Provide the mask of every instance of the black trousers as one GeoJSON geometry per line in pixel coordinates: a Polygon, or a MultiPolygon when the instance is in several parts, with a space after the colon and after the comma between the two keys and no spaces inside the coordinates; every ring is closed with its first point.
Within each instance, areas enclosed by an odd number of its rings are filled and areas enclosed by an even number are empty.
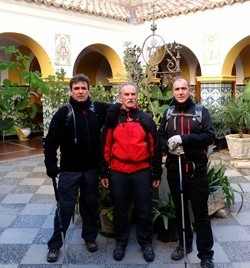
{"type": "MultiPolygon", "coordinates": [[[[97,224],[98,216],[98,193],[99,175],[97,169],[91,169],[84,172],[62,172],[59,177],[58,188],[59,203],[60,209],[60,214],[62,221],[62,225],[64,236],[65,236],[67,231],[70,224],[71,218],[74,212],[76,201],[77,203],[78,191],[80,185],[80,198],[79,203],[80,213],[82,220],[82,238],[86,241],[93,241],[96,239],[98,232],[97,224]]],[[[57,210],[54,219],[54,230],[53,234],[51,238],[47,244],[49,248],[58,248],[62,247],[62,243],[61,230],[59,224],[59,220],[57,210]]]]}
{"type": "Polygon", "coordinates": [[[131,196],[133,200],[136,218],[136,234],[139,245],[143,248],[148,244],[152,243],[153,228],[152,219],[152,201],[151,197],[152,183],[152,174],[150,169],[146,169],[130,174],[126,174],[114,171],[111,171],[110,178],[110,187],[112,195],[114,202],[114,226],[116,238],[116,242],[126,247],[128,243],[129,237],[129,233],[130,225],[128,213],[129,207],[129,203],[131,196]]]}
{"type": "MultiPolygon", "coordinates": [[[[184,206],[185,231],[186,243],[186,247],[192,246],[193,238],[193,232],[190,220],[188,206],[188,201],[190,201],[194,217],[196,236],[197,237],[196,241],[198,253],[198,258],[203,259],[212,258],[214,253],[212,249],[213,245],[213,238],[210,220],[208,213],[208,207],[207,203],[208,199],[208,193],[207,170],[205,163],[195,165],[195,169],[191,170],[190,167],[194,165],[183,165],[182,172],[182,178],[184,206]]],[[[178,164],[167,163],[167,178],[173,200],[175,207],[178,227],[179,243],[182,247],[183,243],[182,212],[179,170],[178,164]]]]}

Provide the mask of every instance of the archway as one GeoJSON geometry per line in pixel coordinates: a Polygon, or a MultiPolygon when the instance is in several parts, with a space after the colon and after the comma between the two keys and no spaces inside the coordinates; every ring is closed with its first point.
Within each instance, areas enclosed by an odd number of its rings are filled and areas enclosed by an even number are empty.
{"type": "Polygon", "coordinates": [[[222,75],[224,76],[228,76],[235,75],[237,79],[238,78],[241,77],[241,81],[237,81],[238,84],[243,83],[245,83],[245,80],[250,78],[250,65],[249,61],[250,53],[250,36],[247,36],[232,47],[232,48],[228,53],[223,64],[222,69],[222,75]]]}
{"type": "Polygon", "coordinates": [[[119,57],[115,51],[107,45],[99,44],[93,44],[83,49],[77,58],[75,63],[74,70],[74,74],[79,73],[85,73],[90,78],[91,84],[98,84],[100,81],[104,86],[108,86],[114,83],[121,81],[125,74],[125,71],[122,63],[119,57]]]}
{"type": "Polygon", "coordinates": [[[23,45],[27,47],[33,54],[35,58],[37,58],[40,68],[40,70],[42,77],[46,77],[53,74],[53,67],[50,59],[48,55],[44,49],[34,40],[28,36],[19,33],[9,32],[5,32],[7,33],[2,33],[0,34],[0,38],[2,45],[7,45],[5,46],[13,45],[18,47],[23,45]]]}

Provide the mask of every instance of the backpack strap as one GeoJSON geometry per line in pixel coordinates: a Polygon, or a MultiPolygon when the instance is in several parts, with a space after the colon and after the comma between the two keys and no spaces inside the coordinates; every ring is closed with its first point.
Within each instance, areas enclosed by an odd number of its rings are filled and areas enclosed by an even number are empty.
{"type": "Polygon", "coordinates": [[[195,107],[195,112],[197,120],[201,125],[202,119],[202,107],[204,107],[200,104],[196,104],[195,107]]]}
{"type": "MultiPolygon", "coordinates": [[[[66,117],[66,126],[68,125],[69,121],[71,118],[71,117],[73,118],[74,130],[74,141],[76,145],[77,143],[77,139],[76,122],[75,113],[73,108],[71,104],[69,103],[67,103],[68,113],[66,117]]],[[[94,102],[91,102],[90,106],[88,110],[89,110],[94,113],[95,113],[95,109],[94,102]]]]}
{"type": "Polygon", "coordinates": [[[69,103],[67,103],[68,113],[66,117],[66,126],[67,126],[71,117],[73,117],[74,133],[74,143],[77,144],[77,137],[76,126],[76,122],[75,113],[73,108],[71,104],[69,103]]]}
{"type": "Polygon", "coordinates": [[[95,113],[95,109],[94,102],[92,100],[90,106],[88,110],[93,111],[91,112],[95,113]]]}
{"type": "Polygon", "coordinates": [[[200,104],[195,104],[195,114],[183,113],[173,113],[174,109],[175,109],[175,105],[170,106],[167,111],[166,114],[166,123],[165,130],[166,130],[168,123],[168,121],[172,115],[173,116],[177,117],[180,116],[184,116],[196,118],[199,123],[201,124],[202,120],[202,107],[204,107],[200,104]]]}
{"type": "Polygon", "coordinates": [[[169,107],[166,114],[166,120],[168,121],[172,115],[175,107],[175,105],[173,105],[169,107]]]}

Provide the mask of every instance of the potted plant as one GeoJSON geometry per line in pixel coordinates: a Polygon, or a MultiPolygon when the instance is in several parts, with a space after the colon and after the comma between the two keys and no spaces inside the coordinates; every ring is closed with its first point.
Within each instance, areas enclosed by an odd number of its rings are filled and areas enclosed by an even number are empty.
{"type": "Polygon", "coordinates": [[[31,122],[35,122],[34,120],[38,112],[42,110],[38,108],[40,107],[35,98],[40,98],[42,93],[46,93],[46,89],[39,72],[35,71],[36,72],[29,71],[30,62],[28,56],[24,55],[14,46],[7,47],[0,47],[0,49],[6,56],[5,60],[0,60],[0,69],[8,71],[10,74],[14,74],[15,79],[6,78],[0,86],[0,96],[1,94],[0,102],[1,112],[0,131],[11,134],[15,133],[24,137],[24,133],[21,129],[28,126],[31,122]]]}
{"type": "MultiPolygon", "coordinates": [[[[99,233],[107,237],[115,237],[114,232],[113,213],[113,201],[110,190],[109,188],[104,188],[100,183],[99,188],[99,198],[98,209],[100,220],[100,227],[99,233]]],[[[131,219],[132,212],[134,207],[132,199],[131,200],[130,198],[128,211],[129,219],[131,219]]]]}
{"type": "Polygon", "coordinates": [[[169,192],[165,201],[163,200],[153,199],[153,204],[154,202],[152,214],[153,214],[153,219],[154,231],[155,231],[157,235],[157,239],[163,242],[177,241],[178,239],[177,226],[175,216],[175,209],[171,194],[169,192]]]}
{"type": "Polygon", "coordinates": [[[250,136],[248,132],[250,128],[250,82],[248,82],[245,87],[241,96],[236,99],[230,100],[226,105],[222,107],[223,118],[226,126],[236,132],[236,134],[230,134],[226,135],[226,139],[231,157],[239,159],[243,159],[247,158],[250,159],[250,136]]]}
{"type": "Polygon", "coordinates": [[[231,131],[229,127],[227,127],[224,121],[223,114],[220,106],[218,105],[211,105],[207,106],[208,109],[210,114],[213,126],[215,133],[215,140],[214,144],[218,150],[224,149],[227,148],[227,145],[225,136],[229,134],[231,131]]]}
{"type": "Polygon", "coordinates": [[[102,187],[102,185],[99,185],[99,191],[98,210],[100,219],[100,223],[101,229],[100,227],[99,233],[105,236],[109,237],[113,237],[114,235],[113,215],[113,202],[110,191],[109,189],[102,187]]]}
{"type": "Polygon", "coordinates": [[[235,193],[239,194],[241,198],[241,203],[237,213],[239,213],[243,205],[244,199],[244,192],[239,183],[238,186],[240,190],[240,191],[233,189],[228,178],[225,174],[226,167],[225,164],[219,163],[211,165],[211,161],[209,161],[208,164],[208,170],[207,174],[209,187],[209,194],[208,205],[209,215],[213,215],[214,214],[225,207],[225,204],[230,210],[231,204],[232,206],[235,202],[235,193]]]}

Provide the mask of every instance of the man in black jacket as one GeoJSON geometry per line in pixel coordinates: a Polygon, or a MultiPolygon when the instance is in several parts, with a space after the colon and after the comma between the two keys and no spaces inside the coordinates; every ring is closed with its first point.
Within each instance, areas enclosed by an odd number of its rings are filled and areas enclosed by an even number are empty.
{"type": "Polygon", "coordinates": [[[186,254],[192,252],[193,233],[188,211],[188,199],[190,201],[194,216],[198,256],[201,260],[201,267],[206,268],[213,268],[213,238],[207,203],[208,199],[207,162],[208,160],[206,154],[208,146],[212,144],[214,140],[214,133],[210,116],[207,109],[203,106],[199,105],[201,107],[200,118],[197,117],[197,105],[192,101],[189,83],[185,78],[177,78],[173,84],[173,107],[169,108],[173,112],[165,112],[159,129],[162,150],[167,156],[166,165],[168,182],[175,206],[178,225],[179,240],[179,244],[175,250],[171,253],[171,258],[178,261],[184,257],[182,215],[181,189],[183,194],[186,250],[186,254]],[[182,188],[180,184],[179,165],[179,158],[180,148],[182,151],[181,157],[182,169],[182,188]]]}
{"type": "MultiPolygon", "coordinates": [[[[58,191],[60,211],[60,215],[62,220],[62,230],[65,235],[70,223],[71,218],[73,214],[78,195],[78,188],[80,185],[80,212],[82,219],[82,237],[85,241],[87,249],[91,252],[97,251],[98,247],[96,239],[98,233],[97,228],[98,191],[99,177],[100,143],[100,135],[101,129],[104,123],[105,117],[109,104],[98,102],[92,102],[89,96],[89,78],[82,74],[74,76],[70,81],[70,99],[67,105],[59,109],[53,117],[45,140],[44,149],[46,172],[49,177],[54,178],[59,174],[58,191]],[[60,164],[58,168],[57,148],[60,148],[60,164]]],[[[55,212],[54,225],[54,232],[51,238],[48,242],[49,251],[47,257],[47,262],[55,262],[58,258],[59,250],[62,246],[61,230],[59,224],[58,214],[55,212]]]]}

